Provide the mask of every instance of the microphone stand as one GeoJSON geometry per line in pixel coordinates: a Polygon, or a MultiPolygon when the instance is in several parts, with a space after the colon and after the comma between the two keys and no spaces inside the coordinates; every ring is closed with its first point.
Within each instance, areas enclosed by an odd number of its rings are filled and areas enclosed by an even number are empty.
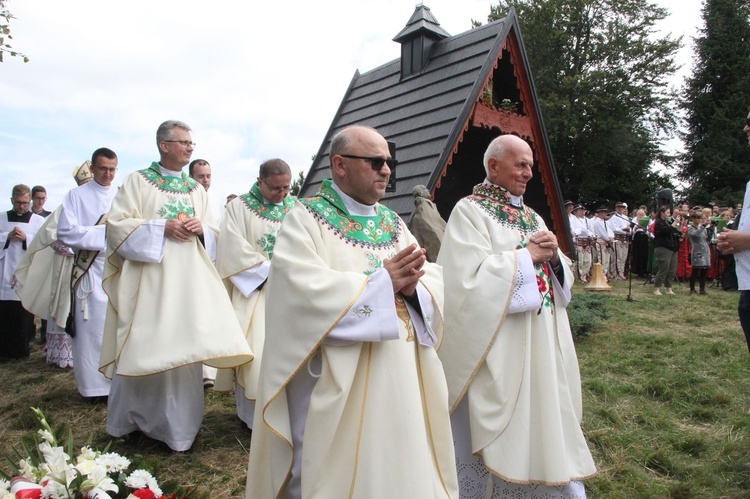
{"type": "MultiPolygon", "coordinates": [[[[633,255],[632,240],[632,236],[629,235],[631,243],[629,246],[629,269],[628,267],[629,281],[628,294],[626,300],[629,302],[636,302],[632,295],[632,267],[633,255]]],[[[629,227],[632,233],[633,226],[638,225],[628,218],[618,213],[614,213],[613,216],[614,216],[627,221],[629,223],[629,227]]]]}

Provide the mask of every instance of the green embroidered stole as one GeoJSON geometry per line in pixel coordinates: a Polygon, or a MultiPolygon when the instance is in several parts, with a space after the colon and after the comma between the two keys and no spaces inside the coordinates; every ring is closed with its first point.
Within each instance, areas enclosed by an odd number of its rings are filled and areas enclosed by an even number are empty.
{"type": "Polygon", "coordinates": [[[392,248],[398,242],[401,228],[401,220],[395,212],[382,205],[378,205],[377,215],[371,216],[359,216],[351,215],[346,208],[343,201],[331,185],[332,180],[324,180],[318,193],[313,197],[299,200],[321,225],[325,226],[342,240],[356,248],[377,249],[392,248]]]}
{"type": "Polygon", "coordinates": [[[184,172],[181,173],[181,177],[163,177],[158,162],[153,162],[149,168],[137,171],[144,179],[148,183],[167,195],[167,203],[158,210],[156,214],[165,219],[176,219],[183,220],[187,218],[195,216],[195,211],[191,201],[188,195],[198,188],[198,183],[184,172]]]}
{"type": "MultiPolygon", "coordinates": [[[[511,194],[505,189],[499,186],[480,184],[474,187],[472,195],[466,197],[469,201],[476,204],[499,224],[505,227],[518,230],[521,234],[521,241],[517,249],[526,247],[528,237],[540,230],[538,215],[531,209],[525,206],[519,207],[511,205],[511,194]]],[[[540,293],[543,307],[550,307],[554,302],[554,294],[551,279],[551,270],[548,263],[535,265],[537,285],[540,293]]]]}

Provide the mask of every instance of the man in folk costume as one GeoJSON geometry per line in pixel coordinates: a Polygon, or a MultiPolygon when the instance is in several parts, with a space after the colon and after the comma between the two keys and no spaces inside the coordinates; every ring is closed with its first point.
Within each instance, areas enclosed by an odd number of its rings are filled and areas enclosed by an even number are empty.
{"type": "Polygon", "coordinates": [[[275,247],[267,286],[265,341],[246,490],[247,498],[433,498],[458,496],[445,378],[435,350],[442,338],[442,304],[443,290],[440,268],[425,261],[425,254],[396,213],[378,203],[384,193],[393,165],[386,140],[372,128],[353,126],[340,132],[331,140],[331,180],[324,181],[316,197],[301,199],[285,218],[275,247]]]}
{"type": "Polygon", "coordinates": [[[70,292],[73,300],[72,315],[73,325],[67,329],[72,337],[72,347],[75,379],[79,393],[85,398],[108,397],[111,382],[98,370],[107,305],[107,298],[102,288],[106,246],[105,225],[106,218],[117,190],[112,184],[116,174],[118,160],[115,152],[107,148],[98,148],[93,154],[91,159],[93,180],[68,192],[63,201],[57,231],[59,241],[72,249],[76,253],[70,292]]]}
{"type": "Polygon", "coordinates": [[[13,187],[11,200],[13,209],[0,214],[0,358],[10,358],[17,359],[29,356],[29,340],[35,334],[34,315],[24,309],[16,292],[18,282],[15,276],[16,269],[29,244],[46,219],[29,211],[30,201],[30,188],[22,183],[13,187]]]}
{"type": "MultiPolygon", "coordinates": [[[[73,250],[59,241],[57,232],[58,224],[63,205],[61,204],[46,220],[30,244],[16,271],[16,276],[19,283],[16,291],[23,305],[27,310],[40,317],[48,317],[46,333],[46,363],[63,368],[73,368],[72,339],[65,331],[66,322],[70,313],[71,295],[70,283],[74,256],[73,250]]],[[[79,187],[93,179],[90,160],[86,160],[83,164],[73,170],[73,175],[79,187]]],[[[98,366],[98,356],[96,360],[98,366]]]]}
{"type": "Polygon", "coordinates": [[[615,203],[615,212],[607,222],[610,227],[614,236],[612,258],[610,266],[610,273],[614,279],[626,280],[626,269],[630,245],[631,225],[627,210],[627,204],[622,202],[615,203]]]}
{"type": "Polygon", "coordinates": [[[238,416],[252,430],[263,344],[265,336],[265,284],[267,279],[274,247],[283,219],[296,202],[296,198],[290,196],[291,170],[288,164],[280,159],[272,159],[260,164],[259,176],[249,192],[234,199],[227,205],[221,228],[221,236],[218,240],[216,266],[220,275],[228,284],[235,312],[255,357],[253,362],[237,367],[235,392],[238,416]]]}
{"type": "Polygon", "coordinates": [[[162,124],[157,131],[156,139],[161,159],[148,168],[128,175],[114,198],[107,222],[107,257],[103,285],[109,299],[100,368],[113,381],[108,402],[107,431],[114,436],[122,436],[137,430],[152,438],[162,441],[175,451],[188,451],[196,437],[203,419],[204,397],[201,361],[216,368],[231,368],[252,360],[252,355],[234,314],[230,300],[209,255],[215,245],[218,229],[210,218],[206,191],[181,170],[189,161],[194,147],[188,125],[172,120],[162,124]]]}
{"type": "Polygon", "coordinates": [[[488,178],[469,196],[457,202],[449,219],[438,263],[443,266],[446,290],[445,337],[439,351],[448,382],[461,497],[583,497],[586,493],[580,480],[597,472],[580,426],[582,409],[580,378],[575,350],[565,308],[570,299],[573,280],[570,261],[558,249],[557,239],[534,210],[524,205],[522,196],[532,175],[533,155],[528,143],[516,136],[504,135],[492,140],[483,159],[488,178]]]}
{"type": "Polygon", "coordinates": [[[590,229],[596,239],[596,250],[598,261],[601,265],[603,276],[607,281],[617,278],[610,270],[610,263],[613,256],[614,233],[609,222],[609,209],[605,206],[601,206],[596,210],[595,217],[591,220],[590,229]]]}
{"type": "Polygon", "coordinates": [[[573,216],[571,219],[571,230],[575,244],[577,253],[577,264],[576,266],[578,279],[582,282],[588,282],[590,277],[589,275],[593,260],[593,241],[592,234],[588,227],[588,221],[585,217],[585,208],[580,203],[573,208],[573,216]]]}

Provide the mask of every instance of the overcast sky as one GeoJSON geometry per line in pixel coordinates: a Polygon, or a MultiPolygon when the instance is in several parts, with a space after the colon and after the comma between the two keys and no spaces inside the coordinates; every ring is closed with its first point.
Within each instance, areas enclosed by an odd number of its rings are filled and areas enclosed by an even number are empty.
{"type": "MultiPolygon", "coordinates": [[[[54,209],[74,183],[71,172],[101,146],[110,147],[120,156],[116,185],[128,173],[146,167],[157,158],[155,130],[166,119],[179,119],[191,125],[196,148],[192,158],[205,158],[212,164],[214,181],[210,192],[217,198],[248,191],[263,160],[277,156],[287,160],[295,173],[309,168],[355,71],[365,72],[400,57],[400,46],[392,40],[414,12],[415,0],[232,1],[162,0],[115,2],[96,0],[8,0],[7,5],[16,18],[11,23],[12,45],[30,58],[29,64],[8,56],[0,66],[0,192],[0,210],[10,209],[9,196],[13,184],[46,185],[48,193],[47,209],[54,209]]],[[[493,2],[485,0],[433,0],[425,2],[444,29],[454,36],[471,28],[471,19],[485,22],[493,2]]],[[[657,0],[674,11],[663,29],[677,36],[686,35],[679,61],[685,65],[679,76],[683,78],[690,68],[692,46],[690,39],[700,21],[700,0],[657,0]]]]}

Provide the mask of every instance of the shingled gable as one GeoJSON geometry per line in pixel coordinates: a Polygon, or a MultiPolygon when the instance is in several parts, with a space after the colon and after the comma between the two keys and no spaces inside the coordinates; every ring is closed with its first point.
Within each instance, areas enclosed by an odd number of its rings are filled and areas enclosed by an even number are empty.
{"type": "Polygon", "coordinates": [[[500,134],[513,133],[522,137],[531,145],[535,157],[534,177],[528,185],[524,200],[540,214],[556,233],[562,250],[570,255],[572,243],[562,199],[515,12],[512,8],[507,17],[452,37],[442,29],[428,7],[419,4],[407,25],[394,39],[402,44],[402,58],[361,74],[356,71],[301,189],[300,196],[313,196],[324,179],[330,178],[330,140],[340,130],[355,124],[371,126],[396,145],[396,191],[387,193],[381,201],[409,222],[414,209],[412,188],[420,184],[427,186],[443,217],[447,220],[454,205],[486,177],[481,160],[489,142],[500,134]],[[411,55],[424,55],[421,66],[414,69],[414,64],[402,64],[405,52],[411,55]],[[403,47],[411,42],[409,51],[403,47]],[[416,47],[428,47],[421,52],[416,47]]]}

